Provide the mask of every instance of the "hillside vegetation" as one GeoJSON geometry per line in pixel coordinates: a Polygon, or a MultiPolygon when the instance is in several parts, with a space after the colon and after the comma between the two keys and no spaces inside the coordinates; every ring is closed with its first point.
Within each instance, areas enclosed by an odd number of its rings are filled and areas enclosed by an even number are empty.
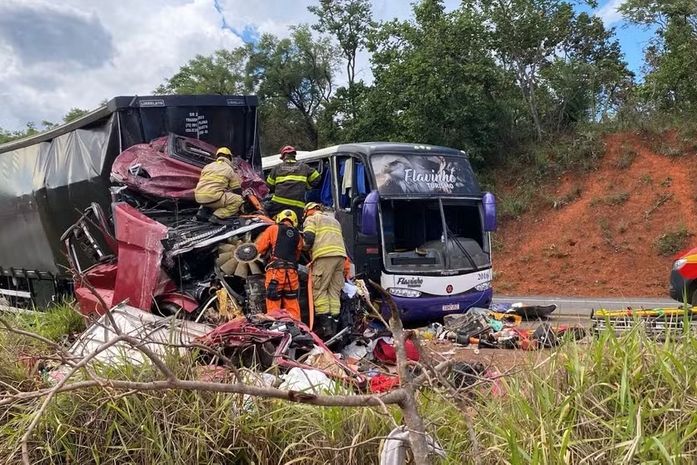
{"type": "MultiPolygon", "coordinates": [[[[503,218],[502,227],[496,237],[496,291],[503,294],[526,294],[596,296],[648,296],[667,297],[668,274],[676,254],[696,244],[697,224],[697,133],[694,126],[683,125],[676,128],[613,133],[602,136],[598,143],[596,163],[584,169],[579,167],[557,173],[541,173],[530,166],[525,176],[517,178],[500,191],[500,210],[503,218]]],[[[499,180],[507,179],[507,173],[501,171],[499,180]]]]}

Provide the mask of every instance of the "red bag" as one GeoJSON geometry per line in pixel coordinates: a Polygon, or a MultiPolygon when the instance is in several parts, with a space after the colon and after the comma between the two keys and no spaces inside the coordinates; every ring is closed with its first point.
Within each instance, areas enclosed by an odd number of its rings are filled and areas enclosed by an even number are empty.
{"type": "MultiPolygon", "coordinates": [[[[396,351],[394,346],[394,342],[390,343],[388,338],[379,338],[377,341],[373,351],[373,355],[376,359],[385,364],[394,365],[396,364],[396,351]]],[[[410,335],[405,341],[405,349],[408,361],[419,361],[420,355],[414,343],[411,339],[410,335]]]]}

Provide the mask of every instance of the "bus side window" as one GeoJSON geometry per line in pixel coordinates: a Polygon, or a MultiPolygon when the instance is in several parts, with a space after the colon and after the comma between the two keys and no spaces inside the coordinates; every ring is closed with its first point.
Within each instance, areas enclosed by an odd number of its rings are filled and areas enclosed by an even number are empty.
{"type": "Polygon", "coordinates": [[[342,157],[337,159],[339,172],[337,177],[339,185],[339,204],[340,208],[348,211],[355,207],[355,203],[365,198],[369,190],[368,174],[362,161],[358,158],[350,157],[342,157]]]}
{"type": "Polygon", "coordinates": [[[317,186],[307,191],[305,198],[307,202],[314,202],[323,204],[330,207],[333,205],[331,190],[331,178],[328,159],[309,164],[309,165],[320,173],[320,180],[317,186]]]}

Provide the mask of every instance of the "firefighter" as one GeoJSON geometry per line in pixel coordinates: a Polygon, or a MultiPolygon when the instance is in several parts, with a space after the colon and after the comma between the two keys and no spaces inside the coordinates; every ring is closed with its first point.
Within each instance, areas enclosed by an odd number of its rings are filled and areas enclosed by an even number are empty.
{"type": "Polygon", "coordinates": [[[322,339],[327,340],[336,333],[341,303],[340,298],[345,279],[348,278],[350,266],[340,224],[331,214],[322,212],[319,204],[311,202],[306,205],[304,210],[305,218],[303,225],[303,232],[306,249],[310,250],[311,258],[310,272],[312,283],[312,292],[316,322],[316,332],[322,339]]]}
{"type": "Polygon", "coordinates": [[[225,220],[238,214],[243,201],[240,179],[233,169],[232,158],[233,154],[228,147],[220,147],[216,153],[217,159],[203,167],[198,183],[195,189],[195,201],[201,205],[197,218],[202,219],[204,209],[213,209],[210,221],[216,223],[225,223],[225,220]]]}
{"type": "Polygon", "coordinates": [[[298,219],[296,213],[289,209],[285,209],[276,216],[276,224],[268,227],[256,240],[256,246],[261,256],[269,252],[269,258],[267,262],[265,283],[266,289],[266,301],[267,313],[283,308],[295,319],[300,321],[301,315],[298,300],[299,279],[297,270],[299,258],[303,248],[303,239],[298,228],[298,219]]]}
{"type": "Polygon", "coordinates": [[[283,163],[272,168],[266,181],[273,195],[268,210],[271,215],[283,209],[292,209],[300,219],[305,205],[305,194],[308,189],[318,186],[321,177],[318,172],[306,164],[296,160],[296,149],[291,146],[284,146],[279,153],[283,163]]]}

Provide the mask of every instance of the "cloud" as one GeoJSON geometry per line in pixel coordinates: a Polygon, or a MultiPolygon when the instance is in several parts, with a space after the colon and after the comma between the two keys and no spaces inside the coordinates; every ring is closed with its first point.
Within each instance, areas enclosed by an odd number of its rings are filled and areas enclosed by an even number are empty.
{"type": "MultiPolygon", "coordinates": [[[[28,121],[59,121],[71,107],[93,109],[103,100],[119,95],[148,95],[196,54],[207,55],[220,48],[234,48],[254,39],[259,34],[270,33],[283,37],[288,36],[290,25],[313,22],[315,18],[307,9],[308,5],[317,4],[317,0],[125,0],[112,1],[76,0],[0,0],[0,128],[19,129],[28,121]]],[[[375,19],[408,18],[411,14],[411,2],[392,0],[373,0],[375,19]]],[[[358,77],[370,80],[369,58],[363,53],[358,64],[358,77]]],[[[446,0],[446,5],[450,10],[458,5],[459,0],[446,0]]]]}
{"type": "Polygon", "coordinates": [[[605,4],[596,11],[596,15],[603,21],[606,26],[610,26],[622,21],[623,18],[621,13],[617,10],[626,0],[608,0],[605,4]]]}
{"type": "Polygon", "coordinates": [[[22,62],[30,65],[49,62],[68,62],[73,65],[88,67],[100,66],[113,56],[114,50],[110,34],[95,15],[86,15],[74,10],[58,9],[51,5],[8,3],[0,6],[0,40],[10,47],[14,53],[22,62]]]}
{"type": "Polygon", "coordinates": [[[196,54],[209,54],[220,48],[232,48],[242,45],[242,39],[232,32],[220,27],[220,17],[210,0],[121,0],[117,2],[96,2],[89,0],[0,0],[0,128],[19,129],[28,121],[60,121],[70,107],[94,108],[103,100],[119,95],[147,95],[196,54]]]}

